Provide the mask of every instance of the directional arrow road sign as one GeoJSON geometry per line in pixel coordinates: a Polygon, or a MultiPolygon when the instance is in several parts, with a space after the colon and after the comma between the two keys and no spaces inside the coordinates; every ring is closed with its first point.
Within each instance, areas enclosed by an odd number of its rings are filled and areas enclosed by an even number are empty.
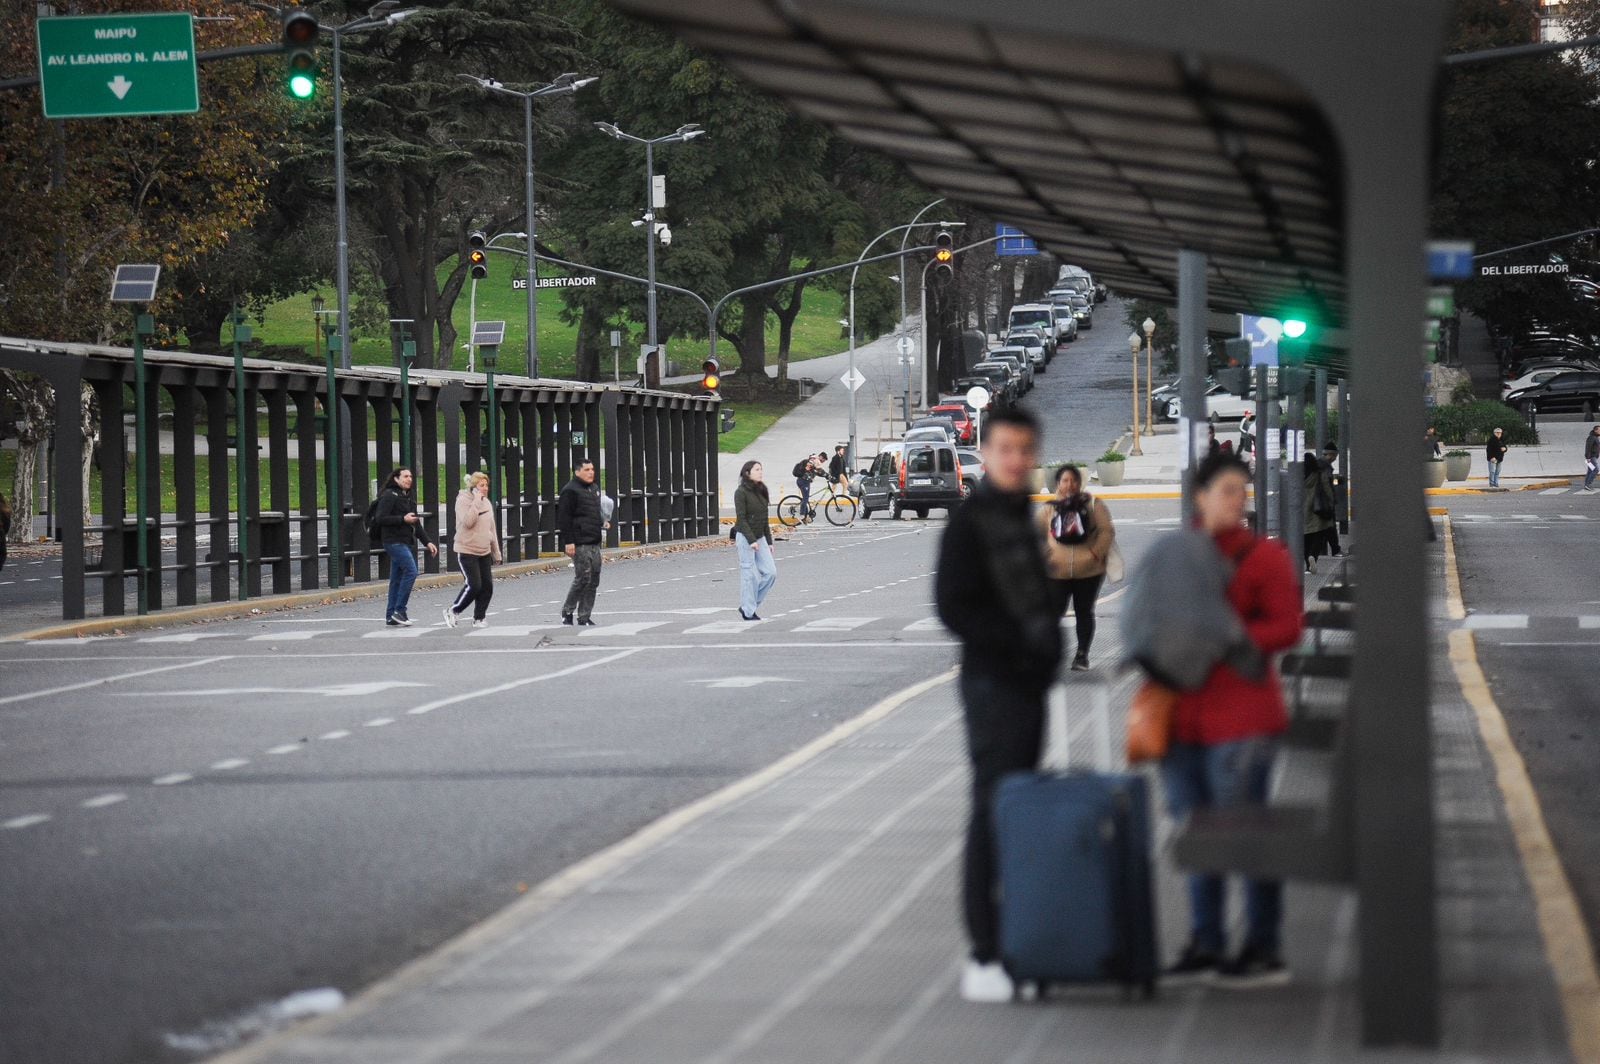
{"type": "Polygon", "coordinates": [[[43,109],[46,118],[63,119],[195,113],[200,109],[193,16],[187,13],[156,13],[47,17],[36,20],[36,28],[43,109]]]}
{"type": "Polygon", "coordinates": [[[859,369],[853,368],[841,376],[840,380],[853,392],[858,389],[865,383],[866,379],[860,372],[859,369]]]}

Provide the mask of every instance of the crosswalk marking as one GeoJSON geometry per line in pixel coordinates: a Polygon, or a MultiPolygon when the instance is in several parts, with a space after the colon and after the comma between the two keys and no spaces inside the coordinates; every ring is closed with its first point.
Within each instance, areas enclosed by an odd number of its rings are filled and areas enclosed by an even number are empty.
{"type": "Polygon", "coordinates": [[[519,638],[526,637],[532,633],[538,631],[559,629],[565,626],[558,624],[540,624],[538,625],[492,625],[487,628],[470,630],[466,636],[473,638],[519,638]]]}
{"type": "Polygon", "coordinates": [[[1467,617],[1463,627],[1469,630],[1502,629],[1526,629],[1529,624],[1529,616],[1524,614],[1478,614],[1467,617]]]}
{"type": "Polygon", "coordinates": [[[906,626],[902,631],[911,632],[936,631],[942,630],[943,626],[942,622],[936,617],[922,619],[906,626]]]}
{"type": "Polygon", "coordinates": [[[818,618],[798,627],[793,631],[800,632],[839,631],[849,631],[857,629],[880,619],[876,617],[829,617],[818,618]]]}
{"type": "Polygon", "coordinates": [[[598,625],[596,627],[580,629],[581,635],[586,637],[607,636],[620,636],[636,635],[648,630],[660,627],[667,622],[654,621],[652,622],[628,622],[598,625]]]}
{"type": "Polygon", "coordinates": [[[746,621],[741,619],[712,622],[696,626],[686,629],[684,634],[738,634],[766,623],[766,621],[746,621]]]}
{"type": "Polygon", "coordinates": [[[1600,616],[1586,615],[1581,615],[1578,619],[1580,629],[1600,629],[1600,616]]]}
{"type": "Polygon", "coordinates": [[[144,637],[135,641],[142,643],[190,643],[209,638],[224,638],[234,634],[227,632],[193,632],[144,637]]]}
{"type": "Polygon", "coordinates": [[[1562,487],[1560,488],[1552,488],[1542,490],[1538,493],[1543,496],[1558,495],[1565,494],[1572,490],[1570,487],[1562,487]]]}
{"type": "Polygon", "coordinates": [[[324,629],[322,630],[296,630],[262,634],[249,637],[247,641],[268,641],[272,642],[291,641],[308,641],[324,635],[340,635],[344,633],[344,629],[324,629]]]}
{"type": "Polygon", "coordinates": [[[426,635],[433,631],[441,630],[442,628],[384,628],[366,633],[360,637],[366,639],[399,638],[414,638],[426,635]]]}

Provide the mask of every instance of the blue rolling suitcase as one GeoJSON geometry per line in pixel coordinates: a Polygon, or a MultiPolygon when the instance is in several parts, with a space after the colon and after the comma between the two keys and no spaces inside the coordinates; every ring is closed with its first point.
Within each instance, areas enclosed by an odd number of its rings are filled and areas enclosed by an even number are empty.
{"type": "Polygon", "coordinates": [[[1152,998],[1157,977],[1156,930],[1152,894],[1150,817],[1145,779],[1135,774],[1075,772],[1067,774],[1019,773],[1005,777],[997,787],[993,814],[1000,883],[1000,940],[1002,960],[1018,984],[1036,984],[1041,991],[1053,984],[1110,982],[1152,998]]]}

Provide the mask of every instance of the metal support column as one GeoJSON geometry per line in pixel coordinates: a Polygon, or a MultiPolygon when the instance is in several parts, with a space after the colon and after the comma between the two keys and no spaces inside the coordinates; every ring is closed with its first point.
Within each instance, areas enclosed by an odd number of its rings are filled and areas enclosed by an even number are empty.
{"type": "Polygon", "coordinates": [[[1306,371],[1302,369],[1280,369],[1280,387],[1288,402],[1284,454],[1284,468],[1283,515],[1284,541],[1296,563],[1294,567],[1297,581],[1303,586],[1304,566],[1304,499],[1305,495],[1304,452],[1309,445],[1304,439],[1304,388],[1306,371]]]}
{"type": "Polygon", "coordinates": [[[1318,452],[1330,442],[1328,438],[1328,412],[1327,395],[1329,383],[1327,370],[1323,368],[1316,368],[1314,378],[1315,440],[1312,446],[1318,452]]]}
{"type": "Polygon", "coordinates": [[[1257,535],[1266,536],[1272,525],[1272,506],[1266,442],[1271,424],[1269,412],[1274,406],[1269,397],[1270,379],[1270,368],[1260,364],[1252,369],[1255,380],[1256,416],[1254,428],[1255,436],[1254,448],[1255,530],[1257,535]]]}
{"type": "Polygon", "coordinates": [[[1185,249],[1179,251],[1178,270],[1178,308],[1180,404],[1184,416],[1179,421],[1179,454],[1183,472],[1182,523],[1186,528],[1193,518],[1193,478],[1201,449],[1197,443],[1195,430],[1206,423],[1205,379],[1206,375],[1205,344],[1207,291],[1206,260],[1203,253],[1185,249]]]}
{"type": "Polygon", "coordinates": [[[234,368],[235,430],[236,519],[238,550],[241,561],[241,572],[238,597],[240,601],[248,601],[250,581],[244,576],[249,564],[247,487],[249,479],[244,431],[246,392],[243,362],[241,330],[245,317],[236,303],[229,318],[233,326],[232,345],[234,368]]]}

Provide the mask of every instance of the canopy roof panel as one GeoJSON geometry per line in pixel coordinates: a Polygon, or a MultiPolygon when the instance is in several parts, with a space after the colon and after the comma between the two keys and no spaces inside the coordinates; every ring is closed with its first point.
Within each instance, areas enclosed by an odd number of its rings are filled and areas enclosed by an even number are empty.
{"type": "Polygon", "coordinates": [[[808,0],[615,0],[621,8],[668,25],[692,44],[720,57],[748,79],[858,142],[900,159],[918,180],[1028,233],[1043,247],[1086,269],[1124,294],[1176,301],[1176,251],[1181,247],[1205,252],[1209,263],[1208,303],[1215,309],[1260,314],[1291,305],[1334,327],[1345,319],[1343,166],[1329,125],[1306,94],[1273,70],[1230,59],[1207,59],[1065,34],[1050,25],[1035,32],[808,0]]]}

